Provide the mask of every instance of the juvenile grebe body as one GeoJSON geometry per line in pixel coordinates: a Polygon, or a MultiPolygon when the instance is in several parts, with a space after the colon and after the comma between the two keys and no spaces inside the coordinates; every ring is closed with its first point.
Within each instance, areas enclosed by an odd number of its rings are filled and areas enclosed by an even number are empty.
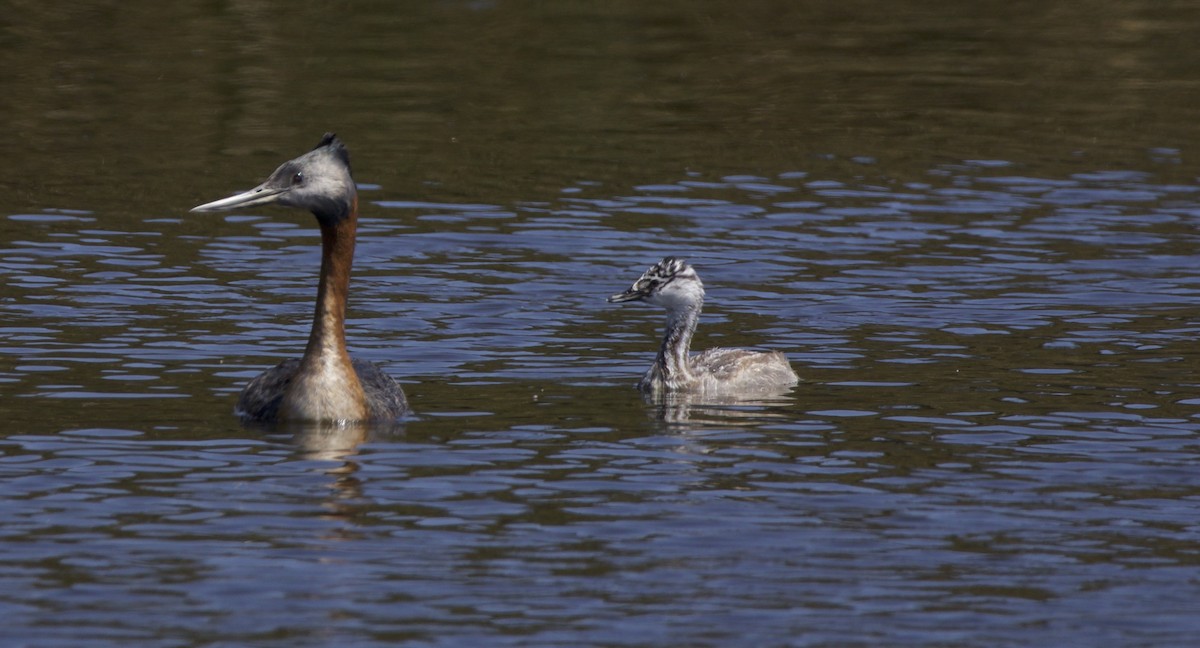
{"type": "Polygon", "coordinates": [[[719,396],[756,395],[780,391],[798,384],[798,377],[783,354],[777,351],[759,352],[735,348],[713,348],[698,354],[690,354],[690,345],[703,304],[704,294],[703,284],[694,269],[682,259],[668,256],[650,268],[627,291],[607,298],[610,303],[641,301],[664,307],[667,311],[666,331],[654,363],[638,383],[638,390],[650,394],[683,392],[719,396]]]}
{"type": "Polygon", "coordinates": [[[374,363],[349,358],[345,341],[345,313],[358,219],[358,198],[345,145],[332,133],[327,133],[315,149],[278,167],[265,182],[251,190],[192,208],[193,212],[219,211],[273,204],[310,210],[317,219],[322,239],[322,258],[314,318],[308,343],[302,358],[284,361],[251,381],[241,393],[236,409],[239,416],[253,421],[345,421],[394,420],[410,411],[402,388],[374,363]]]}

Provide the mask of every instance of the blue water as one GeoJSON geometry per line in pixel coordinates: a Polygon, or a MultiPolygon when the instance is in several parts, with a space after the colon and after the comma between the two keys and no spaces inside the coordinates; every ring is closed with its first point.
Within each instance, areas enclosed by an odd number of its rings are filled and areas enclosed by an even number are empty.
{"type": "Polygon", "coordinates": [[[99,229],[96,215],[49,213],[8,218],[38,226],[2,250],[11,298],[3,303],[9,431],[3,442],[3,604],[15,644],[204,644],[641,645],[887,645],[1172,644],[1194,628],[1199,490],[1190,310],[1196,302],[1193,218],[1200,210],[1197,190],[1111,172],[1042,179],[1008,176],[976,164],[932,169],[929,182],[889,187],[829,180],[794,172],[774,177],[684,178],[609,195],[591,187],[539,204],[455,206],[367,197],[348,336],[356,353],[380,362],[403,383],[420,415],[398,430],[242,429],[229,413],[236,390],[261,367],[298,352],[306,330],[318,251],[316,231],[303,213],[217,217],[200,233],[178,233],[189,217],[147,218],[130,231],[99,229]],[[763,346],[785,350],[805,380],[788,398],[749,403],[644,403],[631,385],[653,356],[660,312],[603,302],[665,253],[688,255],[706,280],[710,298],[696,343],[763,346]]]}

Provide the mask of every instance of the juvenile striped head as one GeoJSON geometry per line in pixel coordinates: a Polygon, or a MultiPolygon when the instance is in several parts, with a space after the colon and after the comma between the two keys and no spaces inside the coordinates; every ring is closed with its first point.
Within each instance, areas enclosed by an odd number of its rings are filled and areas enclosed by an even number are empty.
{"type": "Polygon", "coordinates": [[[628,289],[622,293],[610,296],[607,301],[611,303],[618,303],[632,301],[643,301],[671,308],[681,305],[701,302],[704,294],[703,285],[695,271],[684,259],[677,257],[666,257],[651,267],[628,289]]]}

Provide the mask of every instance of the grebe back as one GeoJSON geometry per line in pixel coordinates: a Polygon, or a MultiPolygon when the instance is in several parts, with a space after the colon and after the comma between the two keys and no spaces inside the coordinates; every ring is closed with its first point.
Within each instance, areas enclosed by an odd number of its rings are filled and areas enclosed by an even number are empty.
{"type": "Polygon", "coordinates": [[[642,301],[664,307],[667,311],[666,331],[654,363],[638,383],[638,390],[650,394],[684,392],[726,396],[753,395],[779,391],[798,384],[798,377],[783,354],[777,351],[759,352],[735,348],[714,348],[695,355],[690,355],[690,345],[703,304],[704,294],[703,284],[694,269],[680,257],[666,257],[650,268],[626,291],[607,298],[610,303],[642,301]]]}
{"type": "Polygon", "coordinates": [[[345,313],[358,219],[358,201],[347,149],[333,133],[327,133],[313,150],[278,167],[265,182],[249,191],[197,206],[192,212],[209,212],[273,204],[310,210],[318,220],[322,241],[322,258],[313,324],[306,349],[300,359],[287,360],[253,379],[244,389],[235,408],[238,415],[250,420],[341,421],[393,420],[411,411],[401,387],[375,364],[364,360],[351,360],[345,345],[345,313]]]}

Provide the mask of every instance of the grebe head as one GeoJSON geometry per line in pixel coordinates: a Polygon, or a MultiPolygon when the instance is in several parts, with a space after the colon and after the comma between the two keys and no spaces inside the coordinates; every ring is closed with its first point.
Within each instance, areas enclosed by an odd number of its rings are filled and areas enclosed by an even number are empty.
{"type": "Polygon", "coordinates": [[[280,165],[265,182],[250,190],[192,208],[191,212],[208,212],[243,208],[272,204],[308,209],[314,213],[323,224],[328,220],[336,221],[346,217],[353,210],[356,197],[356,188],[352,177],[348,152],[339,138],[333,133],[326,133],[319,144],[310,152],[280,165]]]}
{"type": "Polygon", "coordinates": [[[650,268],[626,291],[609,297],[607,301],[611,303],[634,301],[643,301],[665,307],[670,310],[698,304],[703,300],[704,293],[703,284],[694,270],[684,259],[676,257],[666,257],[650,268]]]}

